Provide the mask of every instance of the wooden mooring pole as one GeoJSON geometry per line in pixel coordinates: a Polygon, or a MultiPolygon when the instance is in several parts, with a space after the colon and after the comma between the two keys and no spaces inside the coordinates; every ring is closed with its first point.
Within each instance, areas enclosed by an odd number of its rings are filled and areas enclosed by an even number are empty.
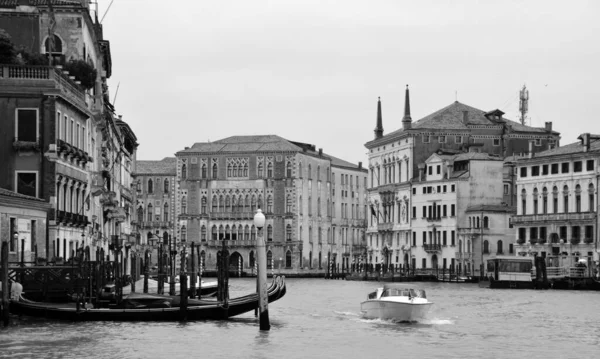
{"type": "Polygon", "coordinates": [[[190,286],[189,284],[190,290],[190,294],[191,298],[195,298],[196,293],[195,288],[195,283],[197,278],[195,262],[194,257],[195,253],[194,249],[195,245],[193,241],[191,244],[191,254],[190,252],[191,260],[191,265],[190,282],[190,286]]]}
{"type": "Polygon", "coordinates": [[[149,269],[149,261],[150,255],[148,252],[148,250],[145,251],[144,260],[144,276],[143,293],[148,293],[148,287],[149,269]]]}
{"type": "Polygon", "coordinates": [[[2,275],[0,279],[2,283],[2,290],[1,315],[2,320],[4,327],[7,327],[9,323],[9,292],[10,288],[8,270],[8,242],[2,242],[1,253],[1,263],[2,275]]]}
{"type": "Polygon", "coordinates": [[[180,320],[184,321],[187,320],[188,294],[187,289],[186,253],[185,246],[184,245],[181,255],[180,281],[180,320]]]}

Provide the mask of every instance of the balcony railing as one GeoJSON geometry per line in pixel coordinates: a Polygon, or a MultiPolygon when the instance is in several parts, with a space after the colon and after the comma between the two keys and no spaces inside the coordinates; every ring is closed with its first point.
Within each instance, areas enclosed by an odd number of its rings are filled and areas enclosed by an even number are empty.
{"type": "Polygon", "coordinates": [[[484,233],[484,234],[489,232],[489,228],[479,227],[481,228],[467,227],[459,227],[458,229],[458,233],[461,234],[478,235],[482,233],[484,233]]]}
{"type": "Polygon", "coordinates": [[[455,258],[459,260],[472,260],[473,258],[473,253],[471,252],[455,252],[455,258]]]}
{"type": "Polygon", "coordinates": [[[378,229],[378,231],[388,231],[392,230],[393,226],[393,223],[378,223],[377,227],[378,229]]]}
{"type": "Polygon", "coordinates": [[[41,90],[48,91],[56,90],[62,95],[71,100],[76,104],[83,108],[87,108],[86,95],[82,88],[72,80],[59,69],[54,67],[45,66],[0,65],[0,76],[3,80],[0,86],[0,88],[10,88],[17,87],[23,90],[30,89],[37,92],[41,90]]]}
{"type": "Polygon", "coordinates": [[[533,222],[553,222],[557,221],[561,222],[570,220],[571,221],[575,220],[578,221],[591,221],[597,218],[597,214],[594,212],[582,212],[578,213],[568,213],[546,214],[523,215],[513,216],[512,219],[512,224],[523,224],[533,222]]]}
{"type": "Polygon", "coordinates": [[[441,251],[441,244],[435,244],[425,243],[423,246],[425,251],[428,252],[437,252],[441,251]]]}
{"type": "Polygon", "coordinates": [[[441,221],[441,217],[426,217],[427,222],[437,222],[441,221]]]}

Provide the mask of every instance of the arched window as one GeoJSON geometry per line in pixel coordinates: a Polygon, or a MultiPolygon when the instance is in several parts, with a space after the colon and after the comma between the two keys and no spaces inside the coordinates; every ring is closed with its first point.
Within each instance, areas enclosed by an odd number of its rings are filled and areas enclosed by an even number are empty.
{"type": "Polygon", "coordinates": [[[169,211],[168,204],[169,203],[165,202],[163,208],[163,220],[166,222],[170,221],[169,220],[169,211]]]}
{"type": "Polygon", "coordinates": [[[213,213],[217,212],[218,208],[218,202],[217,197],[215,194],[212,198],[212,211],[213,213]]]}
{"type": "Polygon", "coordinates": [[[312,264],[313,260],[312,255],[312,251],[309,251],[309,268],[312,269],[312,264]]]}
{"type": "Polygon", "coordinates": [[[250,239],[251,241],[255,241],[256,239],[256,228],[253,224],[251,227],[250,235],[250,239]]]}
{"type": "Polygon", "coordinates": [[[187,231],[186,226],[182,226],[180,232],[180,237],[181,241],[185,242],[187,239],[187,231]]]}
{"type": "Polygon", "coordinates": [[[200,254],[199,263],[202,268],[205,268],[206,266],[206,254],[204,250],[202,250],[200,254]]]}
{"type": "Polygon", "coordinates": [[[577,184],[575,190],[575,212],[579,213],[580,211],[581,213],[581,188],[579,184],[577,184]]]}
{"type": "Polygon", "coordinates": [[[163,191],[165,193],[169,193],[169,180],[167,179],[165,179],[163,183],[163,188],[164,186],[163,191]]]}
{"type": "Polygon", "coordinates": [[[169,235],[167,231],[164,231],[163,234],[163,244],[166,245],[168,244],[169,240],[169,235]]]}
{"type": "Polygon", "coordinates": [[[251,211],[254,212],[255,212],[257,208],[256,203],[256,198],[253,194],[251,200],[251,211]]]}
{"type": "Polygon", "coordinates": [[[273,211],[273,199],[271,195],[270,195],[268,196],[267,197],[267,205],[266,212],[268,213],[272,213],[273,211]]]}
{"type": "Polygon", "coordinates": [[[546,187],[543,187],[542,194],[542,212],[543,214],[547,214],[548,212],[548,192],[546,187]]]}
{"type": "Polygon", "coordinates": [[[147,212],[147,220],[150,222],[154,221],[153,220],[153,207],[151,203],[147,206],[148,211],[147,212]]]}
{"type": "Polygon", "coordinates": [[[322,269],[322,254],[323,253],[319,252],[318,257],[318,268],[321,269],[322,269]]]}
{"type": "Polygon", "coordinates": [[[595,212],[594,203],[595,203],[594,186],[591,182],[588,187],[588,197],[589,195],[588,202],[588,211],[591,212],[595,212]]]}
{"type": "Polygon", "coordinates": [[[483,222],[483,227],[485,228],[489,228],[489,218],[486,216],[485,215],[483,222]]]}
{"type": "Polygon", "coordinates": [[[503,244],[502,240],[498,240],[497,243],[497,254],[503,254],[503,244]]]}
{"type": "Polygon", "coordinates": [[[231,210],[230,203],[230,198],[228,194],[225,198],[225,206],[224,211],[229,211],[231,210]]]}
{"type": "Polygon", "coordinates": [[[317,202],[317,214],[320,218],[321,214],[321,202],[320,197],[318,197],[317,202]]]}
{"type": "Polygon", "coordinates": [[[474,227],[472,225],[472,217],[467,218],[469,219],[469,228],[470,228],[474,227]]]}
{"type": "MultiPolygon", "coordinates": [[[[252,268],[256,267],[255,266],[255,256],[254,251],[250,251],[249,256],[249,266],[252,268]]],[[[254,268],[253,271],[254,273],[254,268]]]]}
{"type": "Polygon", "coordinates": [[[201,230],[201,241],[204,242],[207,240],[206,235],[207,235],[206,226],[202,225],[201,230]]]}
{"type": "MultiPolygon", "coordinates": [[[[238,177],[238,166],[239,165],[235,164],[233,166],[233,171],[232,176],[234,177],[238,177]]],[[[241,171],[240,172],[241,174],[241,171]]]]}
{"type": "Polygon", "coordinates": [[[216,162],[214,165],[213,163],[212,170],[212,177],[213,179],[217,179],[218,169],[216,162]]]}
{"type": "Polygon", "coordinates": [[[553,189],[553,213],[558,213],[558,190],[557,186],[554,186],[553,189]]]}
{"type": "Polygon", "coordinates": [[[309,164],[308,167],[308,173],[307,177],[308,179],[312,179],[311,168],[311,164],[309,164]]]}
{"type": "Polygon", "coordinates": [[[264,209],[263,204],[263,200],[262,195],[259,195],[258,198],[258,205],[257,203],[258,208],[262,209],[263,207],[264,209]]]}
{"type": "Polygon", "coordinates": [[[147,188],[147,193],[151,194],[152,192],[153,194],[153,181],[152,179],[148,179],[147,188]]]}
{"type": "Polygon", "coordinates": [[[219,197],[219,212],[223,212],[225,211],[224,207],[225,205],[224,198],[221,194],[219,197]]]}
{"type": "Polygon", "coordinates": [[[237,229],[236,225],[233,225],[231,229],[231,233],[230,238],[232,240],[237,240],[237,229]]]}
{"type": "Polygon", "coordinates": [[[227,165],[227,177],[232,177],[232,165],[231,163],[227,165]]]}
{"type": "Polygon", "coordinates": [[[218,234],[216,225],[213,225],[212,228],[212,240],[218,240],[218,234]]]}
{"type": "Polygon", "coordinates": [[[150,243],[150,240],[155,240],[160,238],[155,237],[150,230],[149,232],[148,230],[147,235],[147,242],[145,243],[150,243]]]}
{"type": "MultiPolygon", "coordinates": [[[[331,238],[332,240],[331,233],[331,228],[328,228],[327,231],[327,241],[328,243],[332,243],[331,238]]],[[[348,244],[346,243],[344,243],[344,239],[342,236],[342,244],[348,244]]],[[[344,233],[342,230],[342,234],[344,233]]],[[[346,241],[347,242],[347,238],[346,241]]]]}
{"type": "Polygon", "coordinates": [[[286,213],[291,213],[292,211],[292,199],[291,194],[288,194],[286,198],[286,213]]]}
{"type": "Polygon", "coordinates": [[[292,241],[292,228],[290,224],[287,224],[286,229],[286,241],[292,241]]]}
{"type": "Polygon", "coordinates": [[[322,244],[322,228],[320,227],[318,227],[318,234],[317,232],[318,238],[318,243],[321,244],[322,244]]]}
{"type": "Polygon", "coordinates": [[[313,241],[313,235],[312,226],[309,226],[309,243],[312,243],[313,241]]]}
{"type": "Polygon", "coordinates": [[[483,244],[484,246],[483,250],[484,254],[488,254],[489,252],[489,244],[488,240],[484,240],[483,244]]]}
{"type": "Polygon", "coordinates": [[[258,176],[260,178],[264,177],[263,176],[263,170],[264,172],[263,163],[261,162],[259,162],[257,166],[258,176]]]}
{"type": "Polygon", "coordinates": [[[143,209],[142,207],[138,207],[137,214],[137,221],[141,224],[144,220],[144,216],[143,209]]]}
{"type": "Polygon", "coordinates": [[[291,178],[292,176],[292,164],[291,162],[287,162],[286,165],[286,176],[287,178],[291,178]]]}
{"type": "Polygon", "coordinates": [[[221,240],[225,239],[226,232],[224,231],[226,231],[223,225],[220,225],[219,228],[219,232],[218,230],[219,236],[219,240],[221,240]]]}
{"type": "Polygon", "coordinates": [[[246,195],[245,200],[244,211],[247,212],[251,211],[250,200],[250,199],[249,195],[246,195]]]}
{"type": "Polygon", "coordinates": [[[267,165],[267,176],[268,178],[272,178],[273,176],[273,166],[272,162],[269,162],[267,165]]]}
{"type": "Polygon", "coordinates": [[[526,196],[527,194],[525,189],[522,189],[521,194],[521,209],[522,215],[526,215],[527,213],[527,201],[526,196]]]}
{"type": "Polygon", "coordinates": [[[186,196],[183,196],[181,200],[181,212],[182,214],[186,214],[187,212],[187,201],[186,196]]]}
{"type": "Polygon", "coordinates": [[[206,214],[207,212],[207,199],[204,195],[201,200],[201,214],[206,214]]]}
{"type": "Polygon", "coordinates": [[[480,228],[480,217],[476,217],[476,228],[480,228]]]}
{"type": "Polygon", "coordinates": [[[244,240],[250,240],[250,229],[249,225],[246,225],[244,231],[244,240]]]}
{"type": "Polygon", "coordinates": [[[157,191],[160,191],[161,185],[161,180],[160,178],[156,178],[156,185],[157,191]]]}
{"type": "Polygon", "coordinates": [[[45,39],[44,48],[46,54],[60,55],[63,51],[62,41],[57,35],[53,35],[53,41],[54,39],[52,46],[50,46],[50,38],[48,37],[45,39]]]}
{"type": "Polygon", "coordinates": [[[268,225],[267,228],[267,241],[271,242],[272,240],[273,242],[273,229],[271,225],[268,225]]]}
{"type": "Polygon", "coordinates": [[[320,181],[321,177],[320,176],[320,166],[317,166],[317,181],[320,181]]]}
{"type": "Polygon", "coordinates": [[[569,211],[569,199],[568,201],[569,193],[568,186],[565,185],[563,188],[563,211],[564,213],[568,213],[569,211]]]}
{"type": "Polygon", "coordinates": [[[538,214],[538,189],[536,188],[534,188],[533,193],[533,215],[538,214]]]}
{"type": "Polygon", "coordinates": [[[301,161],[298,165],[298,177],[301,178],[303,177],[302,168],[302,164],[301,161]]]}
{"type": "Polygon", "coordinates": [[[273,264],[272,253],[269,249],[269,251],[267,251],[267,267],[268,269],[272,269],[273,268],[273,264]]]}
{"type": "Polygon", "coordinates": [[[248,164],[244,164],[243,167],[243,175],[244,177],[248,177],[248,164]]]}
{"type": "Polygon", "coordinates": [[[299,198],[299,204],[298,211],[301,216],[303,213],[303,208],[302,195],[300,195],[299,198]]]}
{"type": "Polygon", "coordinates": [[[291,268],[292,266],[292,254],[290,250],[289,250],[287,251],[286,252],[285,263],[285,267],[287,268],[291,268]]]}
{"type": "Polygon", "coordinates": [[[207,165],[204,163],[203,162],[201,169],[201,178],[206,179],[207,177],[207,165]]]}
{"type": "Polygon", "coordinates": [[[187,168],[185,164],[183,164],[181,168],[181,177],[182,179],[186,179],[187,177],[187,168]]]}

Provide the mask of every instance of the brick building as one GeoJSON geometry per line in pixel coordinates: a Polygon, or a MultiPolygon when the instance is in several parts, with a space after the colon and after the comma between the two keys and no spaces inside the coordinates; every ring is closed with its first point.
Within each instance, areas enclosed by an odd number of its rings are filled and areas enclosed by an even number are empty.
{"type": "Polygon", "coordinates": [[[200,243],[205,265],[212,269],[222,240],[228,240],[232,267],[253,272],[257,231],[252,220],[256,209],[261,208],[266,216],[264,234],[267,246],[268,266],[289,273],[326,272],[329,264],[341,270],[350,266],[352,256],[362,254],[364,248],[366,169],[329,155],[309,144],[290,141],[274,135],[259,136],[235,136],[209,143],[198,143],[177,153],[177,181],[180,185],[177,195],[176,215],[178,219],[178,240],[200,243]]]}

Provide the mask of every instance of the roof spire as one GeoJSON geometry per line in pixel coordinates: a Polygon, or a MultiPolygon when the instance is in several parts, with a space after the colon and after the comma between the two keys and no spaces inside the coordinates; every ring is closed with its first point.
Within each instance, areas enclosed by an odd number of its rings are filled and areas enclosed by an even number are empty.
{"type": "Polygon", "coordinates": [[[375,135],[375,139],[381,138],[383,135],[382,117],[381,102],[380,97],[378,97],[377,116],[377,118],[376,127],[374,131],[375,135]]]}
{"type": "Polygon", "coordinates": [[[410,129],[411,127],[412,119],[410,113],[410,108],[409,91],[408,84],[406,85],[405,98],[405,103],[404,116],[402,120],[403,129],[410,129]]]}

